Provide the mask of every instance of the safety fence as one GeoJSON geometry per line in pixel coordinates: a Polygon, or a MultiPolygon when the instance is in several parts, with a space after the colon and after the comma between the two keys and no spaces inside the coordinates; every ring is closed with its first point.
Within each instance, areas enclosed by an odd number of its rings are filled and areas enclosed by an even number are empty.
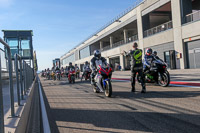
{"type": "Polygon", "coordinates": [[[32,85],[34,80],[34,71],[32,67],[31,69],[31,66],[27,64],[27,62],[21,59],[20,55],[16,54],[14,60],[12,60],[10,47],[9,46],[7,43],[0,38],[0,42],[5,48],[5,51],[3,50],[1,48],[0,65],[0,133],[4,133],[5,132],[4,123],[4,103],[2,83],[2,70],[7,70],[9,75],[9,82],[10,108],[11,112],[10,116],[14,118],[16,117],[15,105],[14,98],[17,97],[17,100],[18,106],[21,106],[22,99],[23,101],[25,97],[23,96],[27,95],[27,93],[29,89],[32,85]],[[16,89],[15,87],[14,89],[13,74],[14,72],[16,75],[16,89]],[[15,89],[17,90],[17,93],[15,95],[14,90],[15,89]],[[5,58],[5,52],[6,50],[7,58],[5,58]],[[15,71],[13,71],[13,68],[15,68],[15,71]],[[1,63],[4,62],[5,64],[1,63]]]}

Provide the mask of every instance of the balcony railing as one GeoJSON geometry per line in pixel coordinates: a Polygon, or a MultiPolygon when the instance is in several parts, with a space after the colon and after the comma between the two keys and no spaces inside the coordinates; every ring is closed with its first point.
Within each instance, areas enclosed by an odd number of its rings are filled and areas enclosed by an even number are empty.
{"type": "Polygon", "coordinates": [[[126,43],[132,42],[138,40],[138,35],[134,35],[134,36],[127,38],[126,43]]]}
{"type": "Polygon", "coordinates": [[[185,19],[186,23],[187,23],[200,20],[200,11],[196,11],[196,12],[186,15],[185,19]]]}
{"type": "Polygon", "coordinates": [[[145,31],[144,32],[144,37],[146,37],[159,33],[163,31],[165,31],[169,29],[172,29],[173,27],[172,21],[169,21],[169,22],[162,24],[158,26],[145,31]]]}
{"type": "MultiPolygon", "coordinates": [[[[138,35],[135,35],[126,39],[126,43],[124,40],[122,40],[113,44],[112,47],[112,48],[116,48],[116,47],[132,42],[138,40],[138,35]]],[[[110,45],[107,46],[102,48],[101,51],[105,51],[111,49],[110,45]]]]}

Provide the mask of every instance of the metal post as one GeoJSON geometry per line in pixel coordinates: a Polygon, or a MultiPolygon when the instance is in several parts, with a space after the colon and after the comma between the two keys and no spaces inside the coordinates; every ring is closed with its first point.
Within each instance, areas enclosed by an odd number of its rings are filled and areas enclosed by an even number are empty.
{"type": "Polygon", "coordinates": [[[9,45],[0,38],[0,42],[5,46],[7,50],[8,60],[9,74],[9,80],[10,94],[11,109],[11,117],[15,117],[14,101],[14,97],[13,82],[13,78],[12,71],[13,73],[12,68],[12,64],[11,53],[9,45]]]}
{"type": "Polygon", "coordinates": [[[23,86],[23,80],[22,67],[22,61],[20,57],[19,61],[20,65],[20,77],[21,91],[21,99],[24,100],[23,86]]]}
{"type": "Polygon", "coordinates": [[[16,53],[15,56],[15,66],[16,76],[17,90],[17,94],[18,104],[20,107],[20,95],[19,82],[19,78],[18,65],[18,57],[16,53]]]}
{"type": "Polygon", "coordinates": [[[4,114],[3,101],[3,94],[2,85],[1,72],[1,54],[0,57],[0,133],[4,133],[4,114]]]}
{"type": "Polygon", "coordinates": [[[10,95],[11,109],[11,117],[15,117],[15,113],[14,102],[14,97],[13,82],[13,77],[12,72],[13,72],[12,68],[12,64],[11,55],[10,49],[7,49],[8,52],[9,50],[8,55],[8,61],[9,73],[9,77],[10,83],[9,81],[10,91],[10,95]]]}
{"type": "Polygon", "coordinates": [[[26,76],[26,65],[24,60],[23,62],[23,77],[24,81],[23,79],[24,83],[24,93],[26,96],[26,79],[27,81],[26,76]]]}

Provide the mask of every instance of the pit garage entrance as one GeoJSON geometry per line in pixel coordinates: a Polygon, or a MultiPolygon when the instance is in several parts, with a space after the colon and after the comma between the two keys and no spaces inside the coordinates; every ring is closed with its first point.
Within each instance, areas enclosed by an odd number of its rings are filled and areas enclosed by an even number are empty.
{"type": "Polygon", "coordinates": [[[195,40],[197,41],[188,42],[187,41],[186,46],[187,62],[187,68],[196,69],[196,68],[200,68],[200,40],[195,40]]]}

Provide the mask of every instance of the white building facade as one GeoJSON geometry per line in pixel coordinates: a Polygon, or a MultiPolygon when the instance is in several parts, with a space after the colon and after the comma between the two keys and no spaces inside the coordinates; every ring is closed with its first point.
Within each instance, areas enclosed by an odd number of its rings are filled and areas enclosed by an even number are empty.
{"type": "Polygon", "coordinates": [[[98,31],[73,49],[59,58],[63,67],[68,66],[69,62],[82,66],[86,61],[90,61],[93,56],[93,51],[97,49],[102,50],[102,56],[106,58],[108,62],[114,66],[114,68],[117,63],[121,66],[122,70],[130,70],[130,57],[126,57],[123,55],[123,51],[128,51],[132,49],[133,42],[138,42],[140,48],[144,50],[149,47],[158,52],[158,56],[164,60],[168,65],[169,69],[175,69],[200,68],[200,4],[200,0],[139,0],[134,6],[125,12],[98,31]]]}

